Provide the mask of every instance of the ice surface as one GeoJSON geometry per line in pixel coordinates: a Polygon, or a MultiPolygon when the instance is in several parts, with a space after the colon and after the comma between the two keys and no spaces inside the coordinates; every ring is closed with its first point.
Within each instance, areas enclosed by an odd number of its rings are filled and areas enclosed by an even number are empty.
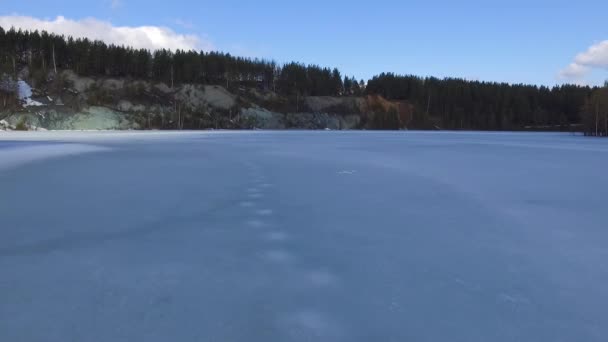
{"type": "Polygon", "coordinates": [[[606,224],[608,140],[561,134],[366,132],[211,132],[201,133],[79,132],[1,133],[0,137],[0,341],[490,341],[608,341],[608,229],[606,224]],[[29,162],[17,164],[6,152],[29,162]]]}
{"type": "Polygon", "coordinates": [[[37,144],[11,143],[9,144],[0,140],[0,172],[4,169],[14,168],[25,164],[37,161],[65,156],[94,152],[106,151],[108,148],[90,145],[80,144],[60,144],[62,143],[43,145],[37,144]]]}

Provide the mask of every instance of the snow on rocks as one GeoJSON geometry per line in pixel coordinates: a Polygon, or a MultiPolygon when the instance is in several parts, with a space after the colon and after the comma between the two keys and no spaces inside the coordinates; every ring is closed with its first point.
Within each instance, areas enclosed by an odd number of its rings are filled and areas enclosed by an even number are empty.
{"type": "Polygon", "coordinates": [[[0,130],[11,130],[15,129],[15,127],[7,122],[6,120],[0,120],[0,130]]]}
{"type": "Polygon", "coordinates": [[[43,106],[44,104],[40,102],[31,99],[32,93],[32,89],[30,85],[26,82],[22,80],[18,80],[17,85],[18,83],[18,94],[19,98],[23,103],[24,107],[37,106],[43,106]]]}

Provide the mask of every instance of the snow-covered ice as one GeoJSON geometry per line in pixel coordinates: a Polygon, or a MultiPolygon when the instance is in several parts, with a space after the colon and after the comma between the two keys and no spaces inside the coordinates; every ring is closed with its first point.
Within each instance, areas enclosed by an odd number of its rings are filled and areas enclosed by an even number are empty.
{"type": "Polygon", "coordinates": [[[0,137],[0,341],[487,341],[608,341],[608,229],[605,221],[608,195],[608,140],[561,134],[504,133],[343,132],[187,132],[3,132],[0,137]]]}
{"type": "Polygon", "coordinates": [[[43,145],[37,144],[17,143],[13,143],[13,148],[2,148],[3,144],[0,139],[0,172],[4,169],[14,168],[26,164],[42,160],[67,156],[93,152],[107,151],[108,148],[98,146],[72,143],[73,144],[64,144],[60,143],[43,145]]]}

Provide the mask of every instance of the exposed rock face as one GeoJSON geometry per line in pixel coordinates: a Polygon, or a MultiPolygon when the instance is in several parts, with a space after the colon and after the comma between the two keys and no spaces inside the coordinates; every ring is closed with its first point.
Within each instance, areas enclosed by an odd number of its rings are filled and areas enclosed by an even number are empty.
{"type": "Polygon", "coordinates": [[[236,97],[221,86],[204,86],[204,93],[202,97],[205,102],[209,104],[210,107],[219,108],[223,109],[228,110],[232,108],[236,105],[236,97]]]}
{"type": "Polygon", "coordinates": [[[365,112],[369,109],[365,98],[357,97],[338,97],[318,96],[313,97],[306,97],[304,101],[307,108],[313,112],[335,112],[357,114],[365,112]]]}
{"type": "Polygon", "coordinates": [[[242,110],[241,115],[243,120],[249,124],[242,128],[277,129],[328,129],[337,130],[358,128],[361,121],[359,115],[341,115],[322,113],[289,113],[285,114],[281,113],[271,112],[265,109],[257,108],[248,108],[242,110]]]}
{"type": "Polygon", "coordinates": [[[70,70],[66,70],[61,73],[61,76],[71,83],[73,90],[81,93],[87,91],[94,83],[95,85],[95,80],[91,78],[78,76],[77,74],[70,70]]]}
{"type": "Polygon", "coordinates": [[[36,94],[27,98],[36,102],[36,106],[21,104],[12,111],[0,111],[0,118],[4,118],[6,124],[0,128],[6,130],[24,121],[27,127],[53,129],[196,129],[208,128],[259,129],[330,129],[334,130],[366,128],[373,119],[375,111],[396,117],[400,127],[405,127],[411,116],[406,105],[375,97],[303,97],[297,106],[292,103],[293,99],[281,96],[270,90],[240,87],[231,92],[221,86],[184,84],[172,88],[164,83],[156,83],[140,80],[82,77],[68,70],[49,78],[48,84],[37,85],[36,94]],[[298,107],[301,112],[293,113],[298,107]]]}
{"type": "Polygon", "coordinates": [[[148,110],[149,110],[146,106],[139,104],[140,105],[135,105],[130,102],[131,101],[125,100],[120,100],[117,106],[117,110],[124,112],[144,112],[148,110]]]}
{"type": "Polygon", "coordinates": [[[3,120],[8,128],[15,129],[18,123],[23,121],[29,130],[39,130],[43,129],[60,130],[116,130],[139,129],[140,125],[133,120],[131,116],[105,107],[92,106],[75,113],[64,113],[53,110],[49,110],[43,113],[38,113],[34,114],[28,113],[13,114],[3,120]]]}
{"type": "Polygon", "coordinates": [[[262,108],[246,108],[241,110],[241,116],[243,123],[244,128],[272,129],[285,129],[284,118],[284,114],[272,112],[262,108]]]}

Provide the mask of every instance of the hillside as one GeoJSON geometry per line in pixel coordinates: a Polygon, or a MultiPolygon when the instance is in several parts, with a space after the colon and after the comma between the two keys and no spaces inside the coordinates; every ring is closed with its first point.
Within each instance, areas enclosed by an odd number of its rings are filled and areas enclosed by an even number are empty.
{"type": "Polygon", "coordinates": [[[0,110],[0,119],[4,121],[3,128],[51,129],[55,130],[108,129],[309,129],[376,129],[388,124],[405,130],[412,120],[412,108],[403,102],[389,101],[379,96],[304,96],[294,100],[289,97],[280,95],[270,90],[242,87],[228,89],[218,85],[180,84],[172,88],[165,83],[121,78],[82,77],[70,70],[61,71],[56,75],[51,71],[43,81],[37,81],[30,76],[26,68],[21,71],[17,79],[4,77],[4,89],[15,89],[16,101],[8,101],[4,109],[0,110]]]}
{"type": "Polygon", "coordinates": [[[608,135],[608,113],[606,88],[571,85],[562,85],[551,88],[533,85],[500,83],[382,73],[365,82],[343,74],[339,69],[293,62],[280,65],[273,61],[236,57],[222,52],[147,50],[106,44],[102,42],[54,35],[46,32],[6,30],[0,27],[0,128],[93,129],[194,129],[218,128],[245,129],[249,128],[282,129],[440,129],[463,130],[568,130],[579,129],[594,135],[608,135]]]}

